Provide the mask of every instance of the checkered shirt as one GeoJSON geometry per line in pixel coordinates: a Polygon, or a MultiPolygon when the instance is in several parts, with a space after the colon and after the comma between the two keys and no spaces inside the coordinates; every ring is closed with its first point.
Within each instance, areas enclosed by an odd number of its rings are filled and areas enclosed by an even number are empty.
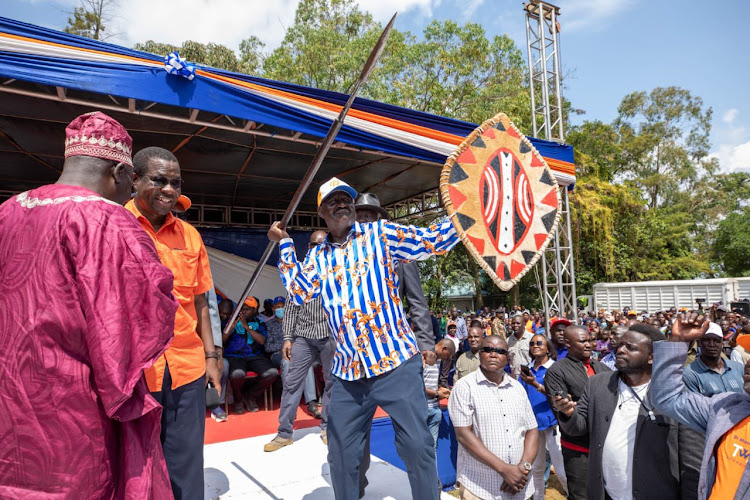
{"type": "MultiPolygon", "coordinates": [[[[527,430],[537,428],[537,423],[526,393],[521,384],[506,374],[498,386],[487,379],[480,368],[459,380],[453,388],[448,405],[451,421],[455,427],[472,427],[472,431],[492,453],[508,464],[517,464],[521,461],[527,430]]],[[[515,495],[500,491],[504,479],[499,473],[475,459],[459,444],[457,468],[457,481],[476,496],[485,499],[524,500],[533,496],[534,486],[530,476],[525,488],[515,495]]]]}

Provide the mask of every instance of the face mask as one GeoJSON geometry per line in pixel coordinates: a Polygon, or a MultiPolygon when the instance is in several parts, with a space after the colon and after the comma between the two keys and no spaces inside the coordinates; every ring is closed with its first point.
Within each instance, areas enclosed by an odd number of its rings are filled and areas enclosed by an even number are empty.
{"type": "Polygon", "coordinates": [[[275,310],[275,316],[280,319],[283,319],[284,313],[284,309],[283,307],[275,310]]]}

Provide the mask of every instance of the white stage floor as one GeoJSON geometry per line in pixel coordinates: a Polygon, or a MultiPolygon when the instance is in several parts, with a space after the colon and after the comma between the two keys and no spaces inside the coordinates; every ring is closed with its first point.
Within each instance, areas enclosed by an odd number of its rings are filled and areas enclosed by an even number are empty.
{"type": "MultiPolygon", "coordinates": [[[[263,447],[274,435],[261,436],[208,445],[204,449],[205,499],[299,500],[334,500],[326,457],[327,449],[320,439],[320,427],[313,427],[294,431],[294,444],[271,453],[264,452],[263,447]]],[[[368,475],[369,484],[364,498],[368,500],[411,500],[411,493],[406,473],[372,455],[372,460],[368,475]]],[[[453,499],[450,495],[443,493],[441,499],[453,499]]]]}

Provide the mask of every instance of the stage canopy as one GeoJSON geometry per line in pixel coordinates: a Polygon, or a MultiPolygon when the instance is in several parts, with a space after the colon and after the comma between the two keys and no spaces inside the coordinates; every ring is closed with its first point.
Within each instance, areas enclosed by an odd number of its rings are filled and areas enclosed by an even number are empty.
{"type": "MultiPolygon", "coordinates": [[[[186,194],[198,205],[276,211],[285,209],[314,155],[318,144],[348,97],[343,94],[278,82],[196,65],[194,79],[168,73],[161,57],[0,17],[0,188],[5,196],[54,181],[62,170],[64,128],[77,114],[99,109],[119,120],[133,135],[135,150],[148,146],[161,146],[174,152],[182,166],[186,194]]],[[[358,98],[316,180],[338,176],[361,191],[376,192],[384,206],[436,190],[443,161],[476,125],[358,98]]],[[[548,162],[561,185],[571,185],[575,180],[572,147],[532,138],[532,142],[548,162]]],[[[301,213],[314,214],[317,181],[300,206],[301,213]]],[[[230,219],[218,218],[215,223],[243,222],[249,225],[265,225],[270,219],[234,221],[234,211],[230,219]]],[[[314,222],[295,218],[292,225],[314,227],[314,222]]]]}

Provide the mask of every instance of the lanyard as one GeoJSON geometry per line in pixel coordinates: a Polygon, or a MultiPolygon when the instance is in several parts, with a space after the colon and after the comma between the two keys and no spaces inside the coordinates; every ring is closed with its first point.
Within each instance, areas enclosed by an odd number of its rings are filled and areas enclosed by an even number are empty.
{"type": "Polygon", "coordinates": [[[648,407],[645,403],[637,393],[632,387],[626,384],[625,383],[626,386],[630,391],[633,395],[633,396],[648,412],[649,417],[652,422],[655,422],[655,416],[652,409],[648,407]]]}

